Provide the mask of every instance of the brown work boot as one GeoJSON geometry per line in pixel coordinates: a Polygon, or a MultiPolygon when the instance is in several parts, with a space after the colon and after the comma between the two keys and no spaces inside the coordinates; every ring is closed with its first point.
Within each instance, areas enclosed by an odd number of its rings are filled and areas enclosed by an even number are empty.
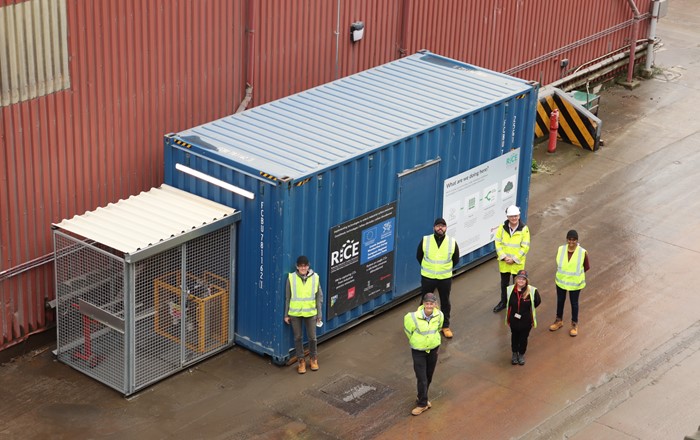
{"type": "Polygon", "coordinates": [[[310,361],[310,368],[312,371],[316,371],[319,370],[319,367],[317,358],[311,358],[310,361]]]}
{"type": "MultiPolygon", "coordinates": [[[[427,402],[427,407],[430,408],[432,407],[432,405],[430,401],[427,402]]],[[[417,406],[419,402],[419,398],[417,396],[416,400],[416,404],[417,406]]]]}
{"type": "Polygon", "coordinates": [[[453,336],[453,334],[450,328],[444,328],[442,329],[443,335],[447,338],[452,338],[453,336]]]}
{"type": "Polygon", "coordinates": [[[304,360],[303,358],[299,360],[297,370],[299,374],[303,374],[306,373],[306,365],[305,358],[304,360]]]}
{"type": "Polygon", "coordinates": [[[578,335],[578,327],[576,322],[572,322],[572,326],[569,333],[571,337],[574,337],[578,335]]]}
{"type": "Polygon", "coordinates": [[[412,415],[416,416],[421,414],[431,408],[431,407],[430,403],[428,406],[422,407],[418,406],[414,408],[411,412],[412,415]]]}
{"type": "Polygon", "coordinates": [[[563,327],[563,323],[562,319],[558,318],[556,318],[555,322],[551,325],[549,326],[549,330],[551,331],[555,331],[563,327]]]}

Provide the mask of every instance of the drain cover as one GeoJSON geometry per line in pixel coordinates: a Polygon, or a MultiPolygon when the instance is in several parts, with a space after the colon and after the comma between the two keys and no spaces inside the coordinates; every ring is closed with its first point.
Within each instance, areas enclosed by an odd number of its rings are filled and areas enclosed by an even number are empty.
{"type": "Polygon", "coordinates": [[[392,392],[391,389],[374,381],[363,379],[361,380],[349,375],[345,375],[316,390],[309,390],[308,393],[326,402],[351,415],[355,415],[370,407],[392,392]]]}

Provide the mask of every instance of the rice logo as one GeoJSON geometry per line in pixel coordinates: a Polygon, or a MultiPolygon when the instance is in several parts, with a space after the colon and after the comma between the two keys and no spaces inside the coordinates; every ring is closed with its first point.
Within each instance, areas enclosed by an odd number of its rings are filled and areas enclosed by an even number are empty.
{"type": "Polygon", "coordinates": [[[347,240],[342,246],[340,250],[333,251],[331,254],[331,267],[359,256],[359,243],[353,240],[347,240]]]}

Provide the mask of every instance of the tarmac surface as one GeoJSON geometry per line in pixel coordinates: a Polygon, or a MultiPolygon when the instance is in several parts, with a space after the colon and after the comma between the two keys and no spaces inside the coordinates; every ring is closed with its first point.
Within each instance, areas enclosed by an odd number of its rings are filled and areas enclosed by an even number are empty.
{"type": "Polygon", "coordinates": [[[237,346],[127,398],[54,359],[49,345],[0,365],[0,439],[413,439],[482,439],[669,440],[694,434],[700,423],[700,297],[694,285],[700,251],[700,191],[700,43],[700,1],[670,0],[669,14],[659,22],[658,33],[665,45],[656,55],[655,75],[631,91],[616,85],[602,92],[600,108],[605,146],[595,153],[560,143],[555,154],[546,154],[546,143],[535,146],[535,158],[545,171],[532,175],[528,224],[532,232],[532,247],[527,262],[532,284],[539,287],[543,301],[537,312],[540,326],[531,333],[526,366],[510,365],[509,330],[491,309],[498,300],[499,278],[495,259],[456,277],[452,290],[454,338],[443,343],[430,395],[432,409],[417,417],[409,415],[415,400],[415,382],[410,353],[402,327],[403,315],[417,306],[417,299],[399,305],[319,345],[320,371],[298,375],[293,367],[277,367],[267,359],[237,346]],[[569,302],[564,312],[565,328],[554,333],[546,329],[555,316],[554,257],[568,229],[579,231],[581,245],[589,251],[592,266],[581,296],[579,337],[568,336],[569,302]]]}

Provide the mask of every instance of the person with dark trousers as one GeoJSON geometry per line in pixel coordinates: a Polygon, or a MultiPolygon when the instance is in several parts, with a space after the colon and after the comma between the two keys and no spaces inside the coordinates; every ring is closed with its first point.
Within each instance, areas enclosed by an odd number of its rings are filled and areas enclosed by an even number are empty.
{"type": "Polygon", "coordinates": [[[503,224],[499,226],[496,232],[494,242],[498,260],[501,284],[500,299],[499,303],[492,309],[495,314],[506,308],[506,289],[510,284],[511,276],[515,276],[519,271],[525,269],[526,256],[530,248],[530,232],[528,227],[520,221],[520,210],[516,205],[511,205],[506,210],[506,215],[507,219],[503,224]]]}
{"type": "Polygon", "coordinates": [[[415,375],[417,380],[417,398],[416,407],[411,411],[411,415],[418,416],[433,406],[428,399],[428,392],[438,360],[438,350],[441,343],[440,331],[444,322],[444,315],[437,307],[437,299],[433,293],[427,293],[422,298],[422,305],[414,312],[410,312],[404,316],[404,330],[409,342],[411,349],[415,375]]]}
{"type": "Polygon", "coordinates": [[[529,284],[528,273],[524,270],[520,270],[515,277],[515,284],[508,287],[507,292],[506,305],[507,309],[506,318],[506,325],[510,325],[511,333],[512,365],[524,365],[529,336],[531,329],[537,327],[536,308],[541,304],[541,297],[536,287],[529,284]]]}
{"type": "Polygon", "coordinates": [[[571,311],[572,317],[571,328],[569,332],[570,336],[574,337],[578,335],[579,330],[578,326],[579,298],[580,293],[586,285],[585,274],[590,268],[588,253],[585,249],[578,244],[578,234],[576,230],[569,230],[567,233],[567,244],[559,247],[556,259],[557,269],[555,277],[555,281],[557,296],[557,307],[556,318],[553,324],[549,328],[550,331],[555,331],[563,327],[563,314],[567,293],[568,292],[571,304],[571,311]]]}
{"type": "Polygon", "coordinates": [[[418,246],[416,257],[421,266],[421,295],[432,293],[437,289],[439,294],[440,308],[444,316],[444,325],[442,332],[446,338],[453,338],[453,333],[450,328],[450,314],[451,310],[450,295],[453,271],[453,267],[457,265],[460,257],[459,248],[455,239],[446,234],[447,227],[446,222],[443,218],[437,218],[434,223],[434,233],[423,237],[418,246]]]}
{"type": "Polygon", "coordinates": [[[310,369],[316,372],[319,368],[317,350],[316,325],[322,322],[322,306],[323,294],[320,284],[319,276],[310,267],[308,258],[302,255],[297,258],[295,271],[288,274],[285,292],[285,311],[284,322],[292,326],[294,338],[296,356],[298,360],[297,373],[302,374],[306,373],[305,353],[303,347],[302,332],[305,327],[309,343],[310,361],[310,369]]]}

